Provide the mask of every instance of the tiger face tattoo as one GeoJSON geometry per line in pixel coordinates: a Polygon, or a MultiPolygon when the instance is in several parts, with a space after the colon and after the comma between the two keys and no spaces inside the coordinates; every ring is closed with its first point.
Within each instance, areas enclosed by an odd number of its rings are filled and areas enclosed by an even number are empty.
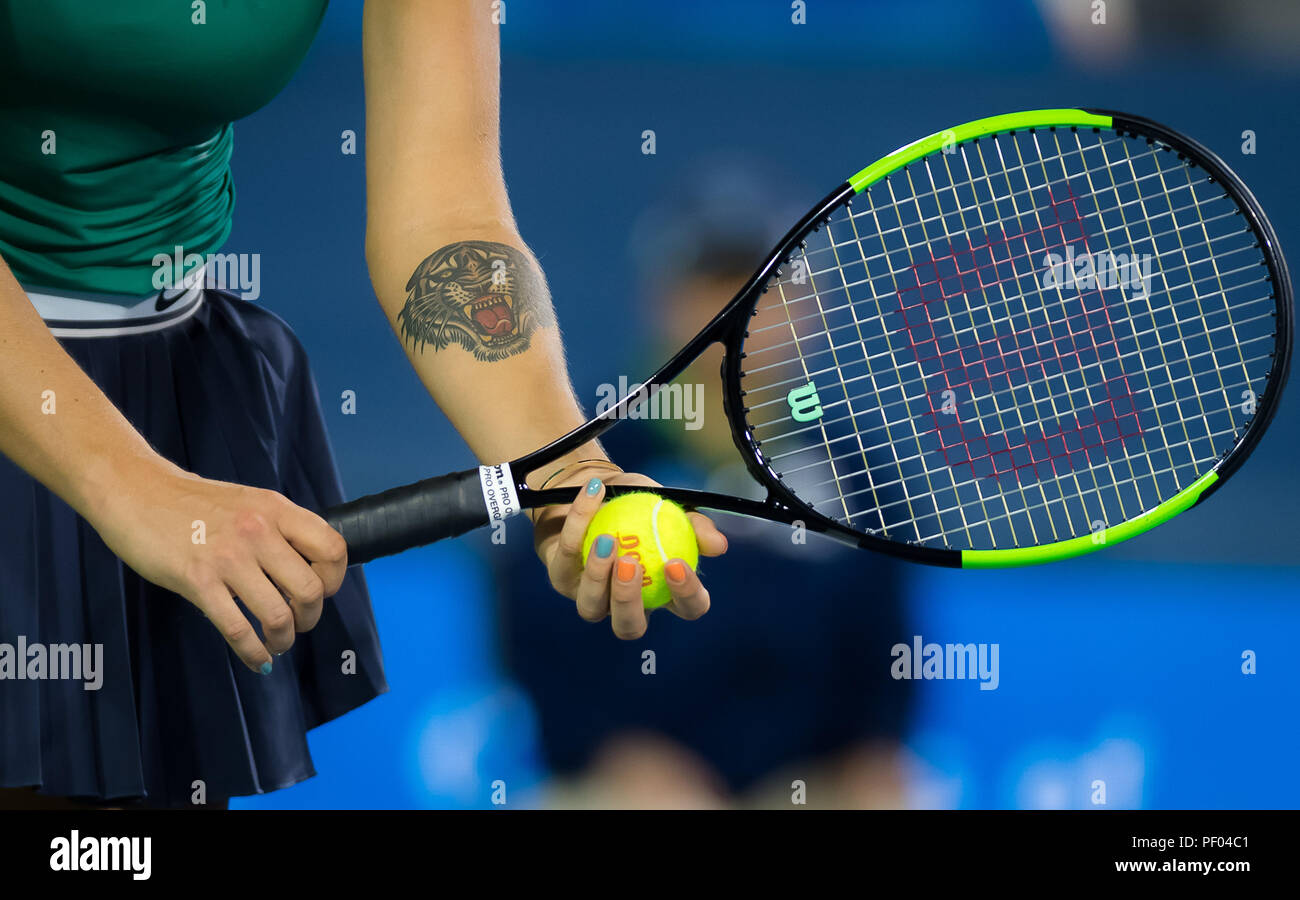
{"type": "Polygon", "coordinates": [[[429,345],[436,351],[457,343],[482,362],[498,361],[527,350],[532,332],[555,322],[540,273],[527,255],[510,245],[486,241],[462,241],[444,246],[425,259],[416,269],[406,285],[407,301],[398,315],[399,335],[420,350],[429,345]]]}

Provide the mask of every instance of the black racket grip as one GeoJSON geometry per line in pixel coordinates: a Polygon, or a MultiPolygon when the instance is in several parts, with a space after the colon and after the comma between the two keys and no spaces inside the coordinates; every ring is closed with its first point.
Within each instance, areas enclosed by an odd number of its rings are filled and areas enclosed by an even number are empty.
{"type": "Polygon", "coordinates": [[[485,505],[479,468],[429,479],[367,496],[330,508],[323,514],[326,521],[342,535],[347,543],[349,565],[359,564],[465,533],[491,521],[485,505]]]}

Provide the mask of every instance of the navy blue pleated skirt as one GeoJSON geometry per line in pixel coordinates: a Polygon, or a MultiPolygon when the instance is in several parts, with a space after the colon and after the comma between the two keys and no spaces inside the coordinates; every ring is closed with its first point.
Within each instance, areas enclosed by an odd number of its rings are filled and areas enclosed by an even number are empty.
{"type": "MultiPolygon", "coordinates": [[[[0,787],[35,786],[43,794],[99,801],[139,801],[152,806],[190,806],[200,787],[209,804],[286,787],[314,775],[305,732],[387,691],[376,627],[361,571],[353,567],[313,631],[298,635],[293,650],[276,659],[269,677],[248,671],[211,624],[191,603],[140,578],[116,558],[81,517],[6,459],[0,456],[0,645],[102,645],[103,672],[98,690],[86,690],[84,680],[0,679],[0,787]]],[[[184,468],[202,476],[276,490],[301,506],[318,511],[343,499],[307,358],[288,326],[274,314],[223,292],[208,291],[195,314],[160,331],[107,338],[63,338],[63,346],[157,450],[184,468]]]]}

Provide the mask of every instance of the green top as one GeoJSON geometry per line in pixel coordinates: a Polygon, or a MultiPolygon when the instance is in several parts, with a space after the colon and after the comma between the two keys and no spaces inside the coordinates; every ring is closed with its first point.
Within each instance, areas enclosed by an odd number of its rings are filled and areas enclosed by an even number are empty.
{"type": "Polygon", "coordinates": [[[276,96],[300,65],[323,17],[328,0],[224,0],[193,5],[189,0],[39,0],[0,0],[0,252],[25,288],[56,288],[140,296],[152,292],[155,254],[215,252],[229,234],[234,198],[231,176],[232,121],[255,111],[276,96]]]}

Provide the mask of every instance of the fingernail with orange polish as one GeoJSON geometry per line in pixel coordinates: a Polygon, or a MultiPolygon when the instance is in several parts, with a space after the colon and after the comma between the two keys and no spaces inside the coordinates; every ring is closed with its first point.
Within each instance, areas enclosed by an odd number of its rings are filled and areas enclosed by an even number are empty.
{"type": "Polygon", "coordinates": [[[675,583],[679,584],[684,582],[686,578],[686,569],[684,563],[677,560],[670,562],[664,567],[669,581],[675,583]]]}
{"type": "Polygon", "coordinates": [[[634,579],[636,570],[636,564],[632,561],[628,559],[620,559],[617,564],[616,571],[616,576],[619,581],[625,583],[629,583],[634,579]]]}

